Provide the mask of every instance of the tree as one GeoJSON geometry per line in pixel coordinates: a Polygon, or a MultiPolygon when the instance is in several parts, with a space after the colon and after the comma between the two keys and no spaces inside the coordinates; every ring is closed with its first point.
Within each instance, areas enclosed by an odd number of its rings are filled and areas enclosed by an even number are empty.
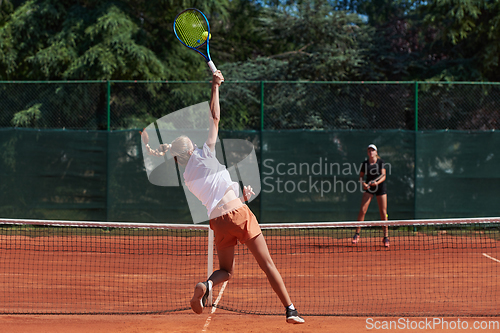
{"type": "MultiPolygon", "coordinates": [[[[256,47],[247,60],[225,63],[221,67],[227,77],[233,80],[266,81],[323,81],[354,80],[359,78],[360,69],[365,65],[365,47],[369,44],[371,37],[371,30],[357,15],[335,10],[329,1],[317,1],[313,3],[305,1],[299,1],[288,4],[272,3],[261,9],[258,20],[253,21],[254,27],[252,34],[256,47]]],[[[311,91],[310,88],[323,88],[307,86],[301,83],[266,85],[266,116],[273,121],[272,128],[324,128],[323,119],[331,116],[330,103],[324,99],[331,98],[331,92],[311,91]],[[321,105],[321,109],[310,109],[311,105],[321,105]]],[[[223,100],[225,109],[240,110],[237,115],[245,119],[258,119],[255,112],[238,104],[245,100],[245,105],[254,105],[260,103],[260,94],[249,88],[245,89],[242,85],[231,84],[224,87],[227,95],[232,97],[223,100]]]]}
{"type": "Polygon", "coordinates": [[[423,22],[428,30],[432,29],[435,33],[434,39],[428,43],[430,55],[444,55],[431,64],[436,70],[435,79],[454,80],[486,80],[497,81],[500,73],[499,62],[499,55],[500,47],[498,43],[500,36],[500,5],[499,1],[475,0],[453,0],[437,1],[428,1],[418,9],[425,14],[423,22]]]}
{"type": "MultiPolygon", "coordinates": [[[[5,13],[0,29],[0,80],[198,80],[208,78],[208,69],[203,58],[179,44],[172,31],[172,24],[176,14],[186,7],[197,6],[216,19],[223,20],[226,14],[226,1],[186,1],[182,3],[160,0],[143,1],[53,0],[30,0],[1,6],[1,13],[5,13]]],[[[46,128],[61,127],[70,128],[107,129],[106,113],[107,93],[105,88],[89,90],[88,86],[54,86],[39,87],[32,86],[7,97],[11,102],[8,107],[9,125],[46,128]],[[25,115],[37,103],[37,121],[25,121],[25,115]]],[[[149,123],[152,118],[161,116],[146,106],[141,101],[160,101],[165,105],[177,105],[182,108],[188,105],[178,105],[179,95],[158,85],[148,85],[147,89],[133,89],[121,92],[111,100],[117,111],[124,103],[135,105],[133,116],[115,115],[123,119],[119,126],[136,126],[149,123]]],[[[190,90],[189,99],[183,102],[201,101],[208,99],[200,89],[190,90]]],[[[154,109],[166,112],[163,106],[154,109]]]]}
{"type": "Polygon", "coordinates": [[[317,1],[313,4],[306,2],[299,2],[297,6],[270,8],[264,9],[254,32],[262,41],[256,57],[245,62],[239,62],[228,64],[224,68],[234,76],[244,79],[283,80],[335,80],[352,79],[356,77],[359,69],[364,65],[363,48],[371,38],[370,29],[358,16],[341,11],[334,11],[328,2],[317,1]]]}
{"type": "Polygon", "coordinates": [[[181,6],[195,5],[205,10],[210,10],[214,16],[225,17],[225,1],[187,1],[183,4],[174,4],[174,1],[109,1],[87,0],[78,1],[64,0],[30,0],[21,3],[6,20],[0,29],[0,37],[3,42],[0,46],[0,79],[17,80],[57,80],[61,79],[122,80],[131,80],[191,79],[205,75],[206,66],[202,59],[176,41],[172,31],[172,23],[176,13],[181,12],[181,6]]]}
{"type": "Polygon", "coordinates": [[[354,11],[365,18],[367,22],[375,31],[374,36],[367,48],[366,66],[362,68],[362,76],[364,80],[389,80],[393,81],[414,80],[425,75],[426,69],[421,60],[425,58],[424,49],[425,45],[424,40],[426,32],[422,30],[420,17],[417,10],[423,1],[417,0],[377,0],[373,1],[347,0],[340,0],[336,8],[354,11]]]}

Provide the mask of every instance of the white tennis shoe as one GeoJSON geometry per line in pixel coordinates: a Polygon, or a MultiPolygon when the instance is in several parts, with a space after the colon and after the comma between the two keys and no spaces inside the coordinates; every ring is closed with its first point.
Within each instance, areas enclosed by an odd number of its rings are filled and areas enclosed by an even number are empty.
{"type": "Polygon", "coordinates": [[[305,320],[301,317],[298,315],[298,311],[295,309],[292,310],[287,308],[286,313],[286,319],[287,323],[296,324],[300,324],[305,322],[305,320]]]}

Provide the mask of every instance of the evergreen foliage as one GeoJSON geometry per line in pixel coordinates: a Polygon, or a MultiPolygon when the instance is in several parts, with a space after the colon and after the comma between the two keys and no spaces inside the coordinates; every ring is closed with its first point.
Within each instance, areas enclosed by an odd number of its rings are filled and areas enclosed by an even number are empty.
{"type": "MultiPolygon", "coordinates": [[[[223,71],[227,81],[351,81],[356,80],[431,81],[497,81],[499,76],[500,2],[484,0],[314,0],[180,0],[2,0],[0,4],[0,80],[18,81],[79,80],[209,81],[210,73],[204,59],[178,42],[172,31],[173,20],[181,10],[192,7],[199,8],[208,16],[212,28],[211,53],[215,63],[223,71]]],[[[26,102],[17,102],[16,106],[3,111],[14,126],[47,126],[45,120],[51,112],[47,106],[62,110],[56,117],[69,128],[91,123],[101,129],[106,128],[106,90],[99,88],[54,87],[35,88],[39,92],[35,101],[25,92],[19,93],[26,102]],[[93,107],[100,116],[86,118],[80,114],[93,107]],[[78,102],[78,95],[94,93],[93,101],[78,102]],[[25,118],[36,110],[36,118],[25,118]]],[[[149,85],[147,92],[132,87],[124,88],[111,103],[121,127],[139,126],[176,109],[208,99],[207,85],[179,86],[149,85]],[[132,107],[138,109],[130,116],[125,112],[132,107]]],[[[275,96],[265,104],[276,110],[285,109],[306,113],[307,128],[322,128],[320,119],[329,112],[328,108],[313,111],[304,106],[315,101],[317,105],[327,105],[329,100],[321,100],[320,92],[311,97],[302,86],[286,87],[270,88],[265,94],[275,96]]],[[[229,112],[233,128],[245,128],[245,122],[256,128],[259,99],[258,87],[226,83],[221,101],[229,112]]],[[[271,114],[290,127],[303,127],[304,123],[293,124],[286,114],[271,114]]],[[[16,97],[6,94],[5,103],[10,100],[14,106],[16,97]]]]}

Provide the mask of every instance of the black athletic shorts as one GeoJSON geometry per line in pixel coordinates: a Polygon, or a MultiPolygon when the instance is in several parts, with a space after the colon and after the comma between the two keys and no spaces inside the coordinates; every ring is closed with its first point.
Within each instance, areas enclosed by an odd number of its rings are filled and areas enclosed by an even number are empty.
{"type": "Polygon", "coordinates": [[[375,195],[381,196],[382,195],[387,194],[386,186],[385,181],[383,182],[377,186],[371,187],[369,188],[364,192],[369,193],[375,195]]]}

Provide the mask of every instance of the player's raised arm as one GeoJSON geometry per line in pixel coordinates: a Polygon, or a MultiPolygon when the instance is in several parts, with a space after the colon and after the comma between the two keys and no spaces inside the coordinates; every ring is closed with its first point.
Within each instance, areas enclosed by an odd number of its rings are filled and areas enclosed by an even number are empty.
{"type": "Polygon", "coordinates": [[[206,142],[211,151],[215,150],[215,145],[217,141],[218,132],[220,117],[219,89],[220,86],[224,80],[224,78],[219,70],[213,73],[211,93],[210,108],[210,122],[208,138],[206,142]]]}

